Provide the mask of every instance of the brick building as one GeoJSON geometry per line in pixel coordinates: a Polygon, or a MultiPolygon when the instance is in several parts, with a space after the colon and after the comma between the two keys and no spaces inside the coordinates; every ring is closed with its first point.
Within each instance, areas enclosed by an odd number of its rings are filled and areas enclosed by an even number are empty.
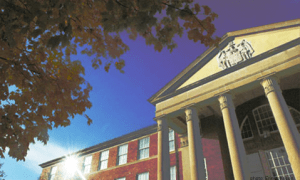
{"type": "MultiPolygon", "coordinates": [[[[114,180],[135,179],[139,176],[148,176],[150,180],[157,178],[157,126],[155,125],[150,126],[114,139],[79,151],[74,154],[78,158],[77,168],[87,180],[97,180],[101,179],[106,180],[114,180]]],[[[188,166],[187,164],[184,169],[185,163],[181,161],[184,156],[188,156],[188,145],[184,137],[181,137],[171,129],[169,133],[170,157],[170,171],[172,180],[176,179],[180,180],[184,179],[183,174],[188,166]]],[[[211,179],[224,179],[223,165],[222,162],[218,140],[202,139],[204,155],[206,162],[207,176],[211,179]]],[[[65,172],[65,157],[61,157],[39,165],[43,168],[41,179],[52,180],[63,179],[67,176],[65,172]]],[[[77,171],[72,179],[83,179],[77,171]]]]}
{"type": "MultiPolygon", "coordinates": [[[[300,180],[300,33],[300,19],[283,22],[231,32],[224,35],[218,47],[211,47],[200,56],[172,80],[151,97],[148,101],[156,107],[155,116],[157,127],[153,126],[83,150],[78,152],[80,163],[79,171],[85,173],[85,166],[91,166],[90,171],[80,178],[113,180],[119,178],[146,180],[167,180],[171,179],[184,180],[202,180],[206,179],[215,180],[281,179],[288,180],[300,180]],[[99,170],[102,151],[109,149],[109,153],[103,155],[104,159],[108,157],[108,166],[106,170],[99,170]],[[169,151],[173,146],[169,128],[175,131],[174,151],[169,151]],[[149,154],[143,151],[148,148],[149,154]],[[150,139],[141,140],[146,137],[150,139]]],[[[60,167],[65,158],[60,158],[40,165],[44,168],[42,177],[46,177],[49,173],[57,176],[63,172],[60,167]]]]}

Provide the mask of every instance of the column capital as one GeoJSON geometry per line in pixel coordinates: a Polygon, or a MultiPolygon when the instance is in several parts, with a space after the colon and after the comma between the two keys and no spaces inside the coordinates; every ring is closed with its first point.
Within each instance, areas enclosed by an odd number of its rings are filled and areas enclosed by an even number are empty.
{"type": "Polygon", "coordinates": [[[273,76],[268,76],[270,77],[266,77],[260,80],[260,84],[263,86],[266,97],[270,92],[276,92],[274,91],[281,92],[281,90],[278,84],[278,80],[277,78],[273,76]]]}
{"type": "MultiPolygon", "coordinates": [[[[193,115],[194,117],[196,115],[198,117],[196,108],[193,106],[189,106],[191,107],[187,107],[185,110],[186,118],[186,122],[191,121],[189,120],[193,120],[193,115]]],[[[194,119],[198,119],[199,118],[194,118],[194,119]]]]}
{"type": "Polygon", "coordinates": [[[167,119],[164,117],[157,117],[159,118],[155,119],[156,121],[158,126],[157,127],[157,131],[162,131],[163,127],[163,124],[166,123],[167,123],[167,119]]]}
{"type": "Polygon", "coordinates": [[[219,101],[221,110],[222,110],[229,107],[234,108],[234,105],[232,99],[232,95],[228,93],[224,93],[226,94],[219,95],[218,100],[219,101]]]}

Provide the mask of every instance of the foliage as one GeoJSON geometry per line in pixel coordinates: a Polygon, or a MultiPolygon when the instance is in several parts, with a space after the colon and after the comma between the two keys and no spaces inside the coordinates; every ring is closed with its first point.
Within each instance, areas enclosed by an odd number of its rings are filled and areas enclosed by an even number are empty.
{"type": "Polygon", "coordinates": [[[4,178],[6,177],[5,172],[2,170],[1,169],[3,165],[3,163],[0,163],[0,180],[6,180],[4,178]]]}
{"type": "MultiPolygon", "coordinates": [[[[92,88],[83,77],[84,69],[79,61],[70,61],[70,55],[77,54],[77,46],[86,47],[81,53],[93,56],[92,65],[96,70],[103,62],[105,71],[109,71],[110,66],[114,64],[116,68],[122,72],[125,62],[120,56],[130,49],[122,40],[120,33],[127,31],[127,35],[133,40],[139,35],[146,39],[146,44],[154,46],[155,50],[160,51],[165,47],[171,51],[177,46],[173,39],[175,35],[182,35],[185,27],[188,33],[188,38],[202,43],[207,46],[216,45],[221,38],[212,38],[215,28],[212,22],[217,16],[208,6],[195,5],[192,0],[172,1],[155,0],[151,1],[147,0],[46,0],[0,0],[0,98],[1,102],[0,117],[0,156],[4,157],[5,150],[9,148],[8,155],[19,160],[24,160],[30,143],[34,143],[36,139],[46,144],[49,138],[47,130],[53,127],[70,125],[70,119],[77,114],[83,114],[87,108],[91,108],[91,103],[88,99],[92,88]],[[9,87],[15,87],[12,92],[9,87]],[[202,21],[198,16],[203,17],[202,21]]],[[[93,121],[86,115],[89,124],[93,121]]]]}

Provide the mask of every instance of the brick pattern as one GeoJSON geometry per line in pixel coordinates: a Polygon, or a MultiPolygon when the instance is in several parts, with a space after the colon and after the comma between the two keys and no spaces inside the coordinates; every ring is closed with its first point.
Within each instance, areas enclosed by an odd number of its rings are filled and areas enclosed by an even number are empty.
{"type": "MultiPolygon", "coordinates": [[[[150,135],[150,141],[149,158],[137,161],[138,147],[138,140],[135,140],[128,143],[128,149],[127,164],[130,163],[132,164],[118,166],[116,165],[117,159],[118,150],[118,146],[113,147],[109,149],[108,169],[98,171],[99,159],[101,152],[97,152],[92,154],[92,160],[91,173],[84,176],[89,180],[113,180],[117,178],[124,177],[129,180],[135,180],[138,173],[149,172],[149,180],[157,180],[157,158],[152,157],[157,155],[157,133],[150,135]]],[[[221,155],[219,144],[217,140],[202,139],[203,148],[204,154],[207,160],[208,173],[209,179],[220,180],[225,179],[224,174],[221,155]]],[[[176,150],[170,154],[170,166],[174,166],[177,165],[177,169],[176,169],[178,180],[183,180],[182,155],[180,151],[178,152],[177,150],[180,146],[180,139],[176,133],[175,135],[176,141],[176,150]]],[[[47,175],[50,171],[51,167],[48,167],[43,169],[40,180],[47,180],[47,175]]],[[[83,170],[82,168],[84,157],[80,157],[78,161],[78,168],[81,172],[83,170]]],[[[61,165],[58,165],[58,171],[60,174],[64,172],[61,165]]]]}
{"type": "Polygon", "coordinates": [[[102,152],[97,152],[93,154],[92,157],[91,172],[97,171],[98,169],[100,157],[100,153],[102,152]]]}
{"type": "Polygon", "coordinates": [[[225,177],[223,167],[222,158],[219,144],[218,140],[206,139],[202,139],[203,153],[203,154],[206,159],[208,175],[208,179],[219,180],[225,180],[225,177]]]}
{"type": "Polygon", "coordinates": [[[158,135],[156,134],[154,134],[150,136],[150,147],[149,152],[150,150],[149,155],[150,157],[156,155],[157,155],[157,141],[158,135]]]}
{"type": "Polygon", "coordinates": [[[125,166],[118,167],[110,170],[107,170],[99,171],[99,173],[92,174],[86,179],[91,180],[113,180],[117,178],[124,177],[129,180],[135,180],[137,174],[145,172],[149,172],[149,179],[151,180],[155,180],[157,177],[157,159],[155,158],[147,160],[137,163],[125,166]]]}
{"type": "Polygon", "coordinates": [[[138,151],[137,153],[138,146],[138,142],[137,140],[135,141],[130,142],[128,143],[128,147],[127,162],[129,163],[133,162],[137,160],[137,155],[138,151]]]}
{"type": "MultiPolygon", "coordinates": [[[[108,166],[108,168],[116,166],[117,158],[118,151],[118,147],[116,147],[118,146],[114,147],[110,149],[109,150],[108,166]]],[[[98,160],[99,162],[99,159],[98,160]]]]}
{"type": "Polygon", "coordinates": [[[42,171],[40,178],[40,180],[48,180],[48,174],[50,173],[51,167],[46,167],[48,168],[44,168],[42,171]]]}

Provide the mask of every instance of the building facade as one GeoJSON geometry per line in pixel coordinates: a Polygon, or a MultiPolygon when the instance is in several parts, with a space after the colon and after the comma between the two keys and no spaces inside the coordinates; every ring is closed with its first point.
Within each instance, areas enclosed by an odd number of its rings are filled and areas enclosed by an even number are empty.
{"type": "MultiPolygon", "coordinates": [[[[156,125],[83,150],[76,153],[80,161],[78,169],[84,174],[79,178],[113,180],[118,179],[167,180],[171,179],[184,180],[203,180],[207,179],[216,180],[238,180],[273,179],[300,180],[300,33],[300,19],[288,21],[231,32],[224,35],[218,47],[213,47],[207,50],[171,81],[151,97],[148,101],[156,107],[155,117],[156,125]],[[170,129],[174,130],[176,135],[170,135],[170,129]]],[[[61,167],[66,158],[62,157],[42,164],[43,170],[42,177],[50,178],[54,176],[59,179],[60,174],[64,172],[61,167]]]]}
{"type": "Polygon", "coordinates": [[[299,134],[300,116],[300,19],[288,21],[231,32],[224,35],[218,47],[211,48],[206,51],[171,81],[148,100],[156,107],[156,119],[159,129],[158,134],[158,180],[168,179],[168,173],[165,169],[169,169],[169,161],[166,149],[168,138],[166,133],[168,126],[180,134],[187,134],[189,145],[189,179],[194,180],[205,179],[203,159],[203,146],[201,138],[219,139],[226,180],[269,179],[295,179],[300,180],[300,138],[299,134]]]}
{"type": "MultiPolygon", "coordinates": [[[[157,179],[157,126],[153,125],[112,140],[84,149],[73,154],[78,160],[75,167],[70,167],[78,170],[71,175],[67,173],[67,172],[70,165],[65,163],[67,158],[65,157],[58,158],[44,163],[40,165],[43,169],[40,180],[80,179],[97,180],[124,180],[137,179],[142,180],[157,179]]],[[[184,175],[186,163],[183,160],[182,155],[187,156],[188,146],[186,141],[180,141],[180,136],[172,130],[169,130],[169,139],[170,169],[169,171],[171,180],[185,180],[184,175]]],[[[217,140],[203,139],[201,140],[204,145],[204,155],[206,163],[205,169],[207,176],[212,179],[224,179],[224,175],[219,144],[217,140]]]]}

